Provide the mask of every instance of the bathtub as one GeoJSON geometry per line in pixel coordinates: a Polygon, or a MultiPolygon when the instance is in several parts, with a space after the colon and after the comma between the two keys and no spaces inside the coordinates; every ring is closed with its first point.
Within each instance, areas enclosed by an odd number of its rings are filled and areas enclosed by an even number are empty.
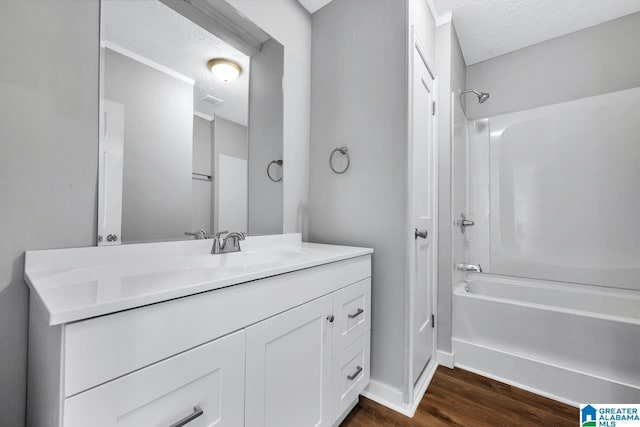
{"type": "Polygon", "coordinates": [[[582,403],[640,403],[640,292],[636,291],[473,273],[454,287],[453,304],[453,349],[456,366],[574,405],[582,403]]]}

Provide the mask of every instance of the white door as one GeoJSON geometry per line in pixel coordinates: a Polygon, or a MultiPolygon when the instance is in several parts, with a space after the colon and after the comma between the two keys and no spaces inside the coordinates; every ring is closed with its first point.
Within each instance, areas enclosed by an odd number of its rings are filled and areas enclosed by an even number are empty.
{"type": "Polygon", "coordinates": [[[66,399],[64,405],[64,427],[115,427],[170,426],[183,422],[190,427],[235,427],[244,425],[245,331],[240,331],[198,347],[66,399]]]}
{"type": "Polygon", "coordinates": [[[247,349],[245,419],[247,427],[263,426],[268,427],[298,427],[329,426],[331,419],[331,360],[332,324],[328,318],[332,310],[332,296],[328,295],[247,328],[247,349]]]}
{"type": "Polygon", "coordinates": [[[98,245],[110,245],[121,244],[122,197],[124,133],[124,105],[103,98],[100,103],[99,166],[98,211],[98,245]]]}
{"type": "Polygon", "coordinates": [[[247,160],[220,154],[218,163],[219,171],[219,181],[216,188],[218,193],[217,232],[224,231],[233,231],[246,233],[248,228],[248,221],[247,217],[248,209],[248,185],[247,160]]]}
{"type": "Polygon", "coordinates": [[[414,384],[432,357],[434,349],[433,314],[433,289],[436,271],[434,229],[436,171],[434,135],[435,111],[433,102],[435,101],[434,78],[427,65],[427,61],[419,45],[415,42],[413,52],[411,110],[412,123],[411,128],[410,153],[410,223],[417,232],[410,235],[410,267],[412,339],[412,379],[414,384]]]}

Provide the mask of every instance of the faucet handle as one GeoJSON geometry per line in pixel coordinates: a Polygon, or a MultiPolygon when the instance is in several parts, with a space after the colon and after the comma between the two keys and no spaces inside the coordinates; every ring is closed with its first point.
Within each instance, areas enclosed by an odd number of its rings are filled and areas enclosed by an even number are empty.
{"type": "Polygon", "coordinates": [[[241,232],[229,232],[225,238],[222,250],[224,252],[228,251],[233,252],[238,252],[241,250],[239,241],[245,240],[245,234],[241,232]],[[227,249],[228,242],[232,245],[232,249],[227,249]]]}
{"type": "Polygon", "coordinates": [[[230,232],[228,231],[221,231],[217,233],[215,233],[215,237],[219,239],[220,238],[221,238],[223,234],[227,234],[230,232]]]}
{"type": "Polygon", "coordinates": [[[245,240],[246,236],[243,232],[231,232],[225,237],[232,237],[237,238],[240,240],[245,240]]]}
{"type": "Polygon", "coordinates": [[[194,232],[185,232],[184,234],[189,236],[193,236],[196,240],[205,239],[207,235],[206,231],[202,229],[200,229],[194,232]]]}

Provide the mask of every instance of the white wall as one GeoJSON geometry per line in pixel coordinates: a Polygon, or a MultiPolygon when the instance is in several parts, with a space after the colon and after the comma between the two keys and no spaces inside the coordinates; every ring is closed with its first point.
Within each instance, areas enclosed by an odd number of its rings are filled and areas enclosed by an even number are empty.
{"type": "Polygon", "coordinates": [[[104,82],[104,98],[124,105],[124,141],[122,224],[122,240],[126,242],[184,238],[184,232],[191,230],[191,209],[193,125],[193,86],[176,78],[109,49],[105,47],[104,82]]]}
{"type": "MultiPolygon", "coordinates": [[[[193,118],[193,147],[192,172],[208,175],[212,175],[212,123],[205,119],[195,116],[193,118]]],[[[192,183],[191,204],[192,208],[191,231],[202,229],[210,233],[213,231],[212,220],[212,196],[213,182],[199,179],[192,179],[192,183]]]]}
{"type": "MultiPolygon", "coordinates": [[[[462,212],[452,212],[452,152],[454,142],[452,132],[452,93],[457,94],[464,88],[466,77],[466,67],[454,25],[450,22],[438,26],[436,30],[436,60],[438,77],[438,217],[438,304],[436,320],[438,328],[438,349],[447,352],[451,352],[452,290],[452,236],[457,231],[452,229],[453,218],[462,212]]],[[[464,197],[465,187],[459,187],[457,193],[453,193],[464,197]]]]}
{"type": "Polygon", "coordinates": [[[309,143],[310,119],[311,27],[311,16],[296,0],[271,0],[267,1],[245,0],[225,0],[284,46],[284,75],[283,84],[284,96],[283,119],[284,124],[283,155],[287,177],[283,187],[283,229],[285,233],[301,232],[306,236],[307,209],[309,188],[309,143]]]}
{"type": "Polygon", "coordinates": [[[0,3],[0,101],[0,304],[0,425],[17,427],[24,426],[27,349],[28,292],[23,279],[23,251],[28,250],[95,245],[96,231],[98,126],[99,5],[97,0],[77,1],[45,1],[5,0],[0,3]]]}
{"type": "MultiPolygon", "coordinates": [[[[249,88],[249,171],[248,180],[249,184],[248,213],[249,223],[248,230],[250,234],[282,234],[283,218],[283,182],[273,182],[267,177],[266,168],[271,161],[283,159],[283,92],[282,88],[284,51],[283,46],[273,38],[262,44],[261,51],[251,56],[251,70],[249,88]]],[[[282,167],[273,164],[271,171],[275,178],[282,176],[282,167]]]]}
{"type": "Polygon", "coordinates": [[[467,86],[491,93],[491,98],[483,104],[478,104],[473,96],[467,96],[467,118],[479,118],[582,98],[589,96],[640,86],[640,50],[637,45],[640,38],[640,12],[599,25],[513,52],[469,67],[467,71],[467,86]]]}

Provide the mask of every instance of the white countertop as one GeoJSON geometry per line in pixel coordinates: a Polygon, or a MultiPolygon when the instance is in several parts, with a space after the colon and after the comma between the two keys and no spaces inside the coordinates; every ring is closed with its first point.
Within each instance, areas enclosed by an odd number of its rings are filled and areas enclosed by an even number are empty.
{"type": "Polygon", "coordinates": [[[212,240],[186,241],[26,252],[25,269],[25,280],[44,307],[50,325],[67,323],[238,284],[250,281],[356,257],[374,252],[369,248],[303,243],[299,234],[249,237],[241,243],[242,252],[217,255],[210,254],[212,240]]]}

